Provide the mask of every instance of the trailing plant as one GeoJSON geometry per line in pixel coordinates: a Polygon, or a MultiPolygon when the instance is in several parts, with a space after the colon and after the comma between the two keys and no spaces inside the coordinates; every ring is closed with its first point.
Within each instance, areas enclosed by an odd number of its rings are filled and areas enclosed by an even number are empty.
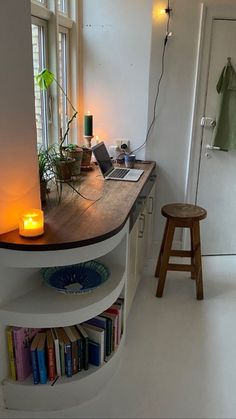
{"type": "Polygon", "coordinates": [[[52,72],[47,69],[45,69],[35,76],[36,83],[37,83],[41,90],[47,90],[50,85],[55,81],[55,82],[60,89],[73,110],[73,114],[69,120],[68,120],[65,132],[60,134],[59,143],[59,158],[62,160],[66,160],[66,158],[63,153],[63,147],[69,132],[71,124],[75,118],[76,118],[78,113],[64,90],[60,84],[55,77],[55,76],[52,72]]]}

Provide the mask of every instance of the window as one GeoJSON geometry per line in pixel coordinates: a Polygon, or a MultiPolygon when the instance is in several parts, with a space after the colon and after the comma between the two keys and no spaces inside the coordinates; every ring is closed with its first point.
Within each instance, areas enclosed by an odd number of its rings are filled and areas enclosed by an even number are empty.
{"type": "Polygon", "coordinates": [[[40,3],[46,6],[47,4],[47,0],[34,0],[37,1],[39,3],[40,3]]]}
{"type": "MultiPolygon", "coordinates": [[[[45,47],[46,43],[46,22],[40,19],[34,18],[32,20],[32,36],[33,58],[33,68],[34,76],[39,73],[42,69],[46,67],[46,51],[45,47]]],[[[48,145],[48,138],[47,113],[47,92],[40,90],[36,83],[34,83],[35,105],[36,130],[37,132],[37,141],[39,145],[48,145]]]]}
{"type": "MultiPolygon", "coordinates": [[[[68,75],[69,71],[68,66],[68,52],[69,47],[68,36],[68,29],[61,27],[59,29],[59,82],[62,87],[64,92],[68,95],[68,75]]],[[[65,132],[68,120],[68,102],[66,98],[61,89],[60,88],[59,95],[59,107],[60,129],[65,132]]],[[[68,137],[67,140],[68,142],[68,137]]]]}
{"type": "MultiPolygon", "coordinates": [[[[68,0],[50,0],[50,2],[45,0],[32,0],[31,4],[32,22],[33,69],[34,71],[34,76],[46,68],[53,73],[58,83],[52,83],[50,87],[45,91],[40,90],[36,83],[34,83],[35,102],[35,113],[38,145],[46,146],[58,143],[60,136],[65,133],[68,121],[72,114],[72,110],[69,102],[65,97],[59,86],[60,85],[72,103],[76,103],[77,88],[76,90],[78,73],[77,68],[77,53],[78,55],[76,26],[77,18],[77,0],[70,0],[70,9],[68,9],[68,0]],[[73,85],[73,96],[69,87],[73,85]],[[74,16],[69,16],[70,11],[74,16]],[[73,56],[69,53],[73,50],[73,56]]],[[[78,137],[77,132],[77,125],[75,122],[69,132],[69,137],[66,142],[76,142],[78,137]]]]}
{"type": "Polygon", "coordinates": [[[58,0],[58,11],[63,13],[67,15],[68,15],[68,0],[58,0]]]}

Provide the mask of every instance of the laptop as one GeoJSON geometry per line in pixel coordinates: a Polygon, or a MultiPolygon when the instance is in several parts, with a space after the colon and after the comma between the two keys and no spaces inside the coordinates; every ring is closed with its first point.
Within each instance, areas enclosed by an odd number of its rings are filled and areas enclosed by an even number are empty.
{"type": "Polygon", "coordinates": [[[114,167],[104,142],[101,142],[96,145],[92,147],[92,150],[103,176],[106,179],[125,181],[138,181],[142,174],[143,174],[144,170],[140,169],[118,168],[114,167]]]}

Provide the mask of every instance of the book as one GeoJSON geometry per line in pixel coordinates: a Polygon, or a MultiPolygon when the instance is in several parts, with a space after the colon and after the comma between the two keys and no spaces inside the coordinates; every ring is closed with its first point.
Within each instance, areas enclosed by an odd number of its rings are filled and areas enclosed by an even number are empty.
{"type": "Polygon", "coordinates": [[[108,316],[102,314],[101,313],[99,317],[101,317],[105,319],[106,321],[106,328],[107,332],[106,337],[106,356],[108,356],[112,353],[113,349],[113,322],[112,318],[107,315],[108,316]]]}
{"type": "Polygon", "coordinates": [[[121,334],[121,326],[122,322],[121,311],[121,306],[113,304],[113,305],[106,310],[106,312],[114,314],[118,316],[117,327],[117,332],[116,341],[117,345],[115,346],[118,346],[120,342],[121,334]]]}
{"type": "Polygon", "coordinates": [[[37,356],[37,348],[39,341],[40,335],[39,333],[35,335],[32,341],[30,348],[31,357],[32,371],[33,380],[34,384],[38,384],[40,382],[39,369],[38,361],[37,356]]]}
{"type": "Polygon", "coordinates": [[[118,319],[118,315],[113,313],[103,312],[101,315],[101,316],[110,318],[112,321],[112,351],[114,351],[116,349],[117,345],[117,337],[118,319]]]}
{"type": "Polygon", "coordinates": [[[55,327],[51,329],[52,332],[54,344],[55,357],[56,365],[56,374],[59,378],[62,374],[61,367],[60,352],[60,348],[59,341],[55,327]]]}
{"type": "Polygon", "coordinates": [[[47,355],[47,359],[48,377],[49,381],[54,381],[56,376],[56,363],[55,359],[54,342],[52,332],[50,329],[46,331],[46,343],[47,355]]]}
{"type": "Polygon", "coordinates": [[[38,331],[38,329],[32,328],[17,327],[13,327],[12,332],[13,339],[14,343],[15,361],[17,381],[24,381],[32,372],[31,362],[30,345],[33,338],[38,331]]]}
{"type": "Polygon", "coordinates": [[[71,345],[72,366],[72,373],[73,375],[77,373],[78,371],[78,342],[77,344],[78,336],[76,335],[76,331],[70,326],[66,326],[68,327],[64,327],[64,329],[70,341],[71,345]]]}
{"type": "Polygon", "coordinates": [[[64,345],[64,341],[61,333],[60,328],[55,328],[56,335],[58,339],[59,343],[60,360],[61,374],[63,377],[65,374],[65,360],[64,345]]]}
{"type": "Polygon", "coordinates": [[[39,374],[40,383],[42,384],[46,384],[47,382],[47,371],[46,352],[46,333],[44,332],[40,332],[39,335],[39,339],[37,347],[37,358],[38,362],[39,374]]]}
{"type": "Polygon", "coordinates": [[[56,329],[58,330],[57,331],[60,343],[61,343],[61,348],[63,348],[62,357],[64,361],[65,369],[65,374],[67,377],[71,377],[73,372],[72,369],[72,359],[71,344],[70,340],[67,335],[64,329],[65,328],[60,327],[56,329]]]}
{"type": "Polygon", "coordinates": [[[101,365],[104,361],[104,334],[105,334],[103,329],[91,324],[84,322],[82,325],[86,331],[88,335],[90,341],[92,341],[100,345],[100,363],[101,365]]]}
{"type": "Polygon", "coordinates": [[[73,333],[77,340],[77,344],[78,358],[78,371],[81,371],[83,367],[83,339],[81,334],[77,328],[76,326],[70,326],[73,333]]]}
{"type": "Polygon", "coordinates": [[[100,352],[101,352],[100,350],[101,348],[99,344],[93,341],[89,340],[88,343],[88,356],[89,364],[95,365],[96,366],[100,366],[101,362],[100,361],[101,357],[100,352]]]}
{"type": "Polygon", "coordinates": [[[116,301],[112,306],[111,308],[117,309],[116,308],[119,310],[119,317],[118,315],[119,319],[119,343],[122,335],[123,329],[123,316],[124,312],[123,305],[116,301]]]}
{"type": "Polygon", "coordinates": [[[16,380],[16,373],[15,356],[14,349],[13,332],[13,328],[12,326],[8,326],[6,330],[7,340],[8,355],[9,361],[9,365],[10,377],[14,380],[16,380]]]}
{"type": "Polygon", "coordinates": [[[106,360],[106,356],[110,355],[109,348],[109,341],[110,337],[109,335],[109,331],[107,327],[107,319],[101,316],[97,316],[95,317],[90,319],[86,321],[86,324],[91,324],[101,328],[104,329],[104,346],[105,350],[104,357],[106,360]]]}
{"type": "Polygon", "coordinates": [[[78,330],[82,338],[82,363],[81,368],[85,369],[83,370],[88,370],[89,366],[88,353],[88,344],[89,340],[88,335],[86,331],[83,327],[83,326],[79,324],[75,326],[78,330]]]}
{"type": "Polygon", "coordinates": [[[122,320],[121,325],[121,334],[123,333],[124,327],[124,299],[123,297],[119,297],[116,301],[115,303],[117,306],[117,304],[121,306],[121,316],[122,320]]]}

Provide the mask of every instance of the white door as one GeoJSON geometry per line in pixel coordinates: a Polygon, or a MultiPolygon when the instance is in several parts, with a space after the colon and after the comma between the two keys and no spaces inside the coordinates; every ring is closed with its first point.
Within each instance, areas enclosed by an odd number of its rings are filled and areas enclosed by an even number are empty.
{"type": "MultiPolygon", "coordinates": [[[[208,149],[207,147],[212,145],[213,135],[213,129],[211,119],[205,119],[205,124],[203,132],[197,193],[197,199],[196,203],[206,209],[208,213],[207,219],[201,224],[202,254],[207,255],[236,254],[236,151],[231,151],[227,152],[208,149]]],[[[205,117],[215,119],[217,111],[217,105],[219,102],[219,96],[216,90],[216,86],[222,70],[227,62],[227,57],[231,57],[232,64],[236,71],[236,20],[213,19],[212,29],[209,74],[206,92],[206,98],[205,117]]]]}

